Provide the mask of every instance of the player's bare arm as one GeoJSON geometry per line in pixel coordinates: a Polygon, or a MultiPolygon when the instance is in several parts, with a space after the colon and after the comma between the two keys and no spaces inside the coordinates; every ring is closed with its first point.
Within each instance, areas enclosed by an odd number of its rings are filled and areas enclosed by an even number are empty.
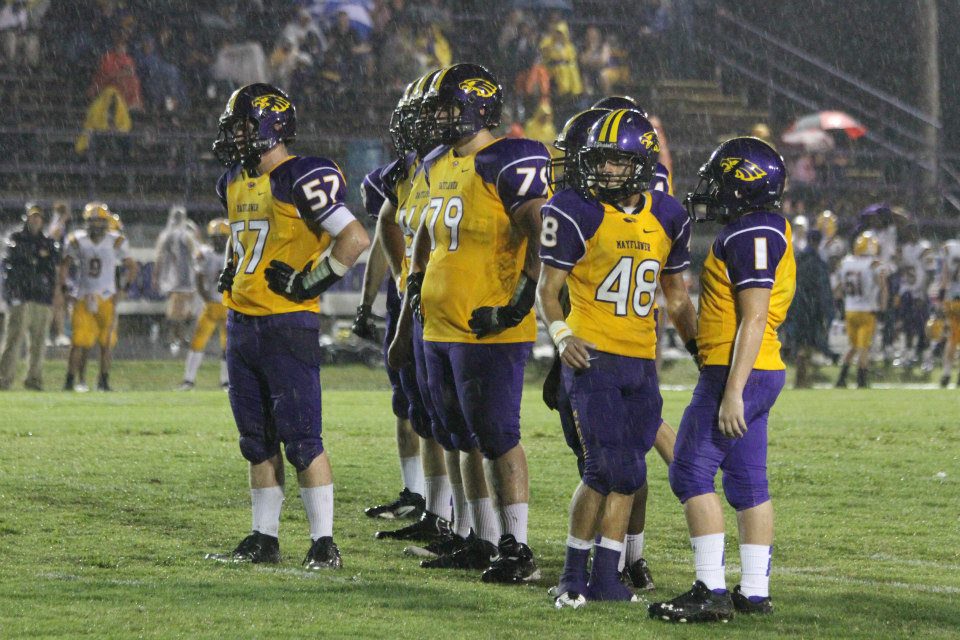
{"type": "Polygon", "coordinates": [[[680,335],[681,339],[687,348],[695,358],[697,321],[696,310],[690,298],[682,273],[671,273],[660,275],[660,285],[666,300],[666,308],[668,316],[680,335]]]}
{"type": "Polygon", "coordinates": [[[419,314],[420,298],[420,288],[429,258],[430,248],[429,234],[425,225],[421,225],[414,237],[410,271],[397,325],[396,333],[388,349],[388,365],[396,369],[401,368],[409,362],[412,354],[412,348],[411,344],[413,313],[419,314]]]}
{"type": "Polygon", "coordinates": [[[741,438],[747,431],[746,421],[744,416],[743,391],[759,352],[766,326],[771,294],[770,289],[760,288],[749,288],[737,293],[737,308],[740,320],[735,340],[730,370],[719,412],[719,428],[726,437],[741,438]]]}
{"type": "Polygon", "coordinates": [[[381,208],[377,221],[376,233],[380,239],[382,250],[395,280],[400,277],[402,270],[402,262],[405,250],[404,235],[396,219],[396,213],[397,209],[389,200],[385,200],[381,208]]]}
{"type": "Polygon", "coordinates": [[[560,300],[560,294],[568,275],[567,271],[546,265],[542,265],[537,286],[537,300],[541,317],[549,329],[552,338],[558,349],[561,360],[566,365],[576,369],[584,369],[589,368],[589,349],[596,348],[593,344],[585,341],[574,335],[569,327],[564,321],[564,316],[560,300]]]}

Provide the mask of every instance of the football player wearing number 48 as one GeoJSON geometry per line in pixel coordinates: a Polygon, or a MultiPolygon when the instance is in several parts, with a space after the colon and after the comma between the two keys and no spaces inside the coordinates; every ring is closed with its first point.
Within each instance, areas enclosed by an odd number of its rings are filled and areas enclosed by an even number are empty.
{"type": "Polygon", "coordinates": [[[556,608],[580,608],[587,600],[636,601],[634,594],[620,580],[619,565],[635,493],[646,489],[646,454],[654,444],[661,422],[662,399],[659,390],[655,362],[657,340],[655,302],[658,285],[663,289],[672,319],[685,342],[694,338],[696,315],[683,282],[683,273],[689,265],[690,221],[681,204],[665,193],[648,189],[659,155],[659,143],[651,123],[637,110],[621,109],[609,112],[594,123],[579,154],[575,186],[557,192],[543,208],[540,256],[543,264],[538,286],[539,309],[562,358],[562,383],[571,404],[584,455],[582,481],[572,499],[565,565],[555,600],[556,608]],[[564,285],[568,286],[571,311],[565,322],[560,296],[564,285]],[[588,581],[587,562],[594,546],[592,571],[588,581]],[[601,540],[593,545],[598,520],[601,540]]]}
{"type": "Polygon", "coordinates": [[[230,256],[218,283],[227,308],[229,398],[239,433],[240,450],[249,465],[253,517],[251,533],[231,553],[210,555],[212,559],[235,562],[279,562],[278,521],[284,497],[284,466],[280,448],[296,469],[312,542],[303,564],[308,569],[340,568],[340,552],[333,540],[333,477],[321,434],[321,393],[319,375],[319,295],[343,276],[369,244],[368,235],[344,204],[346,185],[337,164],[324,158],[291,156],[286,148],[296,135],[296,110],[291,100],[281,89],[265,84],[251,84],[235,91],[219,121],[219,136],[214,146],[215,155],[229,168],[217,183],[217,193],[228,214],[231,231],[230,256]]]}

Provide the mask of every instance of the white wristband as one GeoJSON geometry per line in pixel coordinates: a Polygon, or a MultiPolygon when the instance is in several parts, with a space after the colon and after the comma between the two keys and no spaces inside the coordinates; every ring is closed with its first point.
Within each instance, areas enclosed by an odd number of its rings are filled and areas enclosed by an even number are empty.
{"type": "Polygon", "coordinates": [[[326,258],[329,262],[330,268],[332,272],[339,277],[342,277],[349,271],[350,267],[341,263],[335,258],[331,254],[326,258]]]}
{"type": "Polygon", "coordinates": [[[572,331],[564,321],[560,320],[561,321],[555,321],[550,324],[548,328],[549,333],[555,345],[559,347],[560,343],[566,338],[574,334],[572,331]]]}

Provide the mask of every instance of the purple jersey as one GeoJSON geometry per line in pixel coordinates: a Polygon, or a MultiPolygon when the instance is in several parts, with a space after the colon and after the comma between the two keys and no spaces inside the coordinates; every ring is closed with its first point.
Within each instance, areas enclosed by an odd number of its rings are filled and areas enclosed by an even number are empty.
{"type": "Polygon", "coordinates": [[[376,168],[365,176],[361,184],[361,197],[365,211],[371,219],[376,220],[379,216],[380,210],[383,204],[386,199],[385,190],[382,178],[382,173],[387,165],[376,168]]]}

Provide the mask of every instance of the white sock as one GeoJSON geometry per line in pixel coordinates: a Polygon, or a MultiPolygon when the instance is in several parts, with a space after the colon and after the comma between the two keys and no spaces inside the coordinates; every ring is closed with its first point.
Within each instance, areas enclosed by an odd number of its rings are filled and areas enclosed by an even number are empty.
{"type": "Polygon", "coordinates": [[[473,527],[478,537],[496,546],[498,544],[501,533],[500,520],[493,506],[491,498],[487,497],[469,501],[470,510],[473,516],[473,527]]]}
{"type": "Polygon", "coordinates": [[[322,537],[333,537],[333,515],[334,505],[332,484],[308,488],[300,487],[300,494],[303,501],[310,527],[310,534],[313,542],[322,537]]]}
{"type": "Polygon", "coordinates": [[[420,456],[416,455],[400,459],[402,479],[405,488],[416,494],[424,496],[424,476],[420,456]]]}
{"type": "Polygon", "coordinates": [[[765,598],[769,596],[769,578],[772,559],[772,547],[766,545],[740,544],[740,552],[742,572],[741,579],[741,593],[747,597],[756,596],[765,598]]]}
{"type": "Polygon", "coordinates": [[[589,550],[593,548],[594,542],[589,540],[582,540],[575,537],[571,535],[568,535],[566,546],[579,550],[589,550]]]}
{"type": "Polygon", "coordinates": [[[596,542],[596,546],[605,548],[613,551],[620,552],[624,549],[624,545],[622,542],[611,539],[602,536],[598,544],[596,542]]]}
{"type": "Polygon", "coordinates": [[[251,489],[252,513],[252,530],[269,536],[278,537],[280,514],[284,498],[283,486],[251,489]]]}
{"type": "Polygon", "coordinates": [[[637,534],[627,534],[624,541],[625,545],[625,558],[627,562],[632,564],[643,557],[644,544],[645,542],[644,531],[637,534]]]}
{"type": "Polygon", "coordinates": [[[455,534],[463,538],[467,537],[473,525],[473,517],[466,498],[463,484],[455,484],[451,483],[451,490],[453,495],[454,505],[454,530],[455,534]]]}
{"type": "Polygon", "coordinates": [[[220,384],[225,385],[229,383],[228,368],[226,358],[222,358],[220,362],[220,384]]]}
{"type": "Polygon", "coordinates": [[[196,379],[198,370],[202,362],[204,355],[203,351],[189,351],[186,358],[186,362],[184,380],[186,382],[194,383],[196,379]]]}
{"type": "Polygon", "coordinates": [[[452,518],[452,490],[448,475],[443,475],[425,477],[424,482],[426,509],[427,511],[444,519],[450,521],[452,518]]]}
{"type": "Polygon", "coordinates": [[[704,583],[710,590],[726,589],[724,568],[724,541],[726,536],[722,533],[694,537],[690,539],[694,554],[696,578],[704,583]]]}
{"type": "Polygon", "coordinates": [[[949,378],[952,374],[952,361],[948,361],[944,358],[942,370],[942,375],[949,378]]]}
{"type": "Polygon", "coordinates": [[[504,506],[500,510],[501,525],[503,533],[513,535],[518,542],[523,544],[527,544],[528,513],[528,503],[518,503],[504,506]]]}

